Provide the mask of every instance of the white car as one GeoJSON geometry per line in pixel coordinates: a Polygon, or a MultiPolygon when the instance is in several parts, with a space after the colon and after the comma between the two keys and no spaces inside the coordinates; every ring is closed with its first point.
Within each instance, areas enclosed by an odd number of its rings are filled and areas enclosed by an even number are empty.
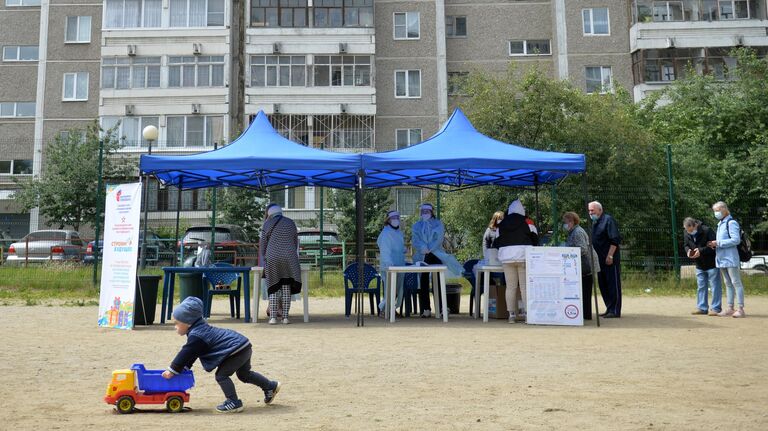
{"type": "Polygon", "coordinates": [[[741,262],[741,270],[747,271],[751,273],[756,272],[760,272],[768,275],[768,255],[754,255],[749,262],[741,262]]]}

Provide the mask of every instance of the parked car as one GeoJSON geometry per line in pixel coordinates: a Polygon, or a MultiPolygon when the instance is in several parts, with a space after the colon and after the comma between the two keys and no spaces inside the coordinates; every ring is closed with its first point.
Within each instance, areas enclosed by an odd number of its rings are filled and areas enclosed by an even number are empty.
{"type": "MultiPolygon", "coordinates": [[[[148,231],[148,239],[146,251],[147,255],[146,260],[148,264],[169,264],[173,262],[175,252],[172,245],[172,241],[164,240],[152,231],[148,231]]],[[[97,254],[101,261],[103,248],[103,240],[98,240],[98,247],[95,246],[95,241],[90,241],[87,245],[84,253],[82,262],[85,264],[90,264],[94,263],[97,254]]],[[[143,238],[143,230],[139,232],[140,244],[143,238]]],[[[140,259],[141,255],[139,251],[138,258],[140,259]]]]}
{"type": "MultiPolygon", "coordinates": [[[[302,263],[309,263],[315,265],[320,265],[320,230],[306,230],[298,233],[299,241],[299,256],[302,263]]],[[[343,246],[336,232],[328,231],[323,231],[323,261],[324,265],[338,266],[341,267],[343,263],[343,246]]]]}
{"type": "Polygon", "coordinates": [[[7,251],[6,264],[14,264],[56,262],[80,262],[84,251],[84,245],[78,232],[70,230],[38,230],[30,233],[20,240],[10,245],[7,251]]]}
{"type": "Polygon", "coordinates": [[[741,269],[747,271],[757,273],[763,273],[768,275],[768,255],[754,255],[749,262],[741,262],[741,269]]]}
{"type": "MultiPolygon", "coordinates": [[[[239,226],[228,224],[216,225],[215,232],[215,242],[212,248],[213,256],[214,261],[228,262],[237,265],[255,265],[258,258],[258,244],[250,241],[248,237],[243,230],[239,226]]],[[[211,238],[211,226],[194,226],[187,229],[181,241],[183,245],[183,253],[185,257],[196,254],[199,245],[203,242],[210,242],[211,238]]]]}

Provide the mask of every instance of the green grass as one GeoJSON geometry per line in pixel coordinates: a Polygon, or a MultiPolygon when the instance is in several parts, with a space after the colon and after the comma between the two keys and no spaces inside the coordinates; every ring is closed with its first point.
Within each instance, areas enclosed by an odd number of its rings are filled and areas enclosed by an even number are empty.
{"type": "MultiPolygon", "coordinates": [[[[53,264],[49,265],[24,267],[0,266],[0,305],[20,304],[30,306],[49,304],[53,302],[68,306],[89,306],[98,304],[99,294],[99,287],[92,284],[92,267],[53,264]]],[[[650,275],[639,273],[625,273],[622,278],[622,291],[627,296],[641,297],[652,296],[695,296],[696,286],[695,279],[684,279],[678,282],[671,274],[650,275]]],[[[318,270],[310,272],[310,296],[315,297],[342,297],[344,293],[344,284],[342,272],[338,270],[324,270],[322,282],[318,270]]],[[[742,277],[745,287],[745,296],[768,295],[768,275],[750,275],[742,277]]],[[[470,289],[469,283],[463,279],[448,280],[462,284],[464,294],[469,294],[470,289]]],[[[141,274],[162,275],[160,268],[148,268],[141,274]]],[[[177,280],[177,295],[179,284],[177,280]]]]}

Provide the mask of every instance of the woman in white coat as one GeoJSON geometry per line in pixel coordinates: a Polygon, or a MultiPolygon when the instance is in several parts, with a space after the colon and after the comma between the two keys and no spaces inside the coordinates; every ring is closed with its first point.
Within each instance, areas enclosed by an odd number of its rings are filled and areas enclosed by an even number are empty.
{"type": "MultiPolygon", "coordinates": [[[[379,250],[379,271],[382,276],[384,292],[384,300],[379,304],[380,314],[386,309],[387,300],[390,290],[387,278],[387,269],[391,266],[400,266],[405,265],[405,244],[403,232],[400,228],[400,214],[396,211],[389,211],[386,216],[384,226],[377,239],[377,243],[379,250]]],[[[396,307],[399,308],[403,299],[403,288],[404,274],[397,274],[397,284],[396,307]]]]}

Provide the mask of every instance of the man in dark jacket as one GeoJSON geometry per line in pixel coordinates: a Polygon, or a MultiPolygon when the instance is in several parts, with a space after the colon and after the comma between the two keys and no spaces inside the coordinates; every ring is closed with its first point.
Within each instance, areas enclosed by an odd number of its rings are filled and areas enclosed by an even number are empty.
{"type": "Polygon", "coordinates": [[[715,250],[707,246],[707,242],[716,240],[716,233],[698,220],[688,217],[683,222],[686,233],[684,239],[686,256],[694,260],[696,267],[697,291],[697,309],[691,313],[697,315],[710,315],[715,316],[721,311],[722,289],[720,274],[715,261],[715,250]],[[708,304],[708,286],[712,291],[712,296],[711,308],[708,304]]]}
{"type": "Polygon", "coordinates": [[[603,206],[599,202],[595,201],[588,204],[590,217],[593,223],[592,230],[593,246],[599,258],[601,271],[598,275],[598,283],[607,311],[600,316],[607,318],[617,318],[621,317],[622,296],[620,274],[620,248],[621,238],[616,220],[611,216],[603,211],[603,206]]]}

